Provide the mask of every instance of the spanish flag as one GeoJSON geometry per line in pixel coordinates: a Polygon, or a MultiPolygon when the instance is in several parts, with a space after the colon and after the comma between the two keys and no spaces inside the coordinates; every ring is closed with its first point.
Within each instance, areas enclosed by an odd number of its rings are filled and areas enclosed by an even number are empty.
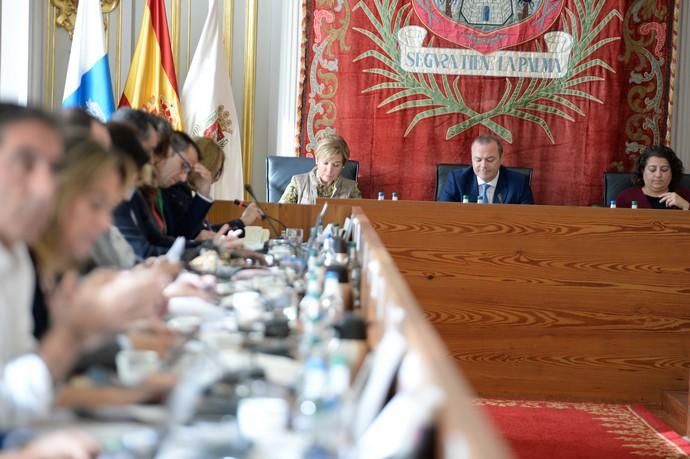
{"type": "Polygon", "coordinates": [[[142,21],[142,25],[123,94],[118,106],[139,108],[167,119],[172,125],[174,129],[182,130],[182,117],[177,80],[171,47],[164,0],[147,0],[142,21]]]}

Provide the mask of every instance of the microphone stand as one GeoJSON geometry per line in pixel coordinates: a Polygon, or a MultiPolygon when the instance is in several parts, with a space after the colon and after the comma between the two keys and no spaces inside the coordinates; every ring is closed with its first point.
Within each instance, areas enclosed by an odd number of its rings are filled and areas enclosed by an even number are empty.
{"type": "Polygon", "coordinates": [[[257,198],[253,191],[253,190],[250,184],[245,185],[245,190],[249,195],[252,199],[252,200],[263,214],[262,219],[266,219],[268,223],[275,235],[279,237],[280,233],[272,222],[274,221],[280,224],[284,228],[288,228],[285,224],[279,220],[273,217],[269,216],[259,203],[257,198]]]}

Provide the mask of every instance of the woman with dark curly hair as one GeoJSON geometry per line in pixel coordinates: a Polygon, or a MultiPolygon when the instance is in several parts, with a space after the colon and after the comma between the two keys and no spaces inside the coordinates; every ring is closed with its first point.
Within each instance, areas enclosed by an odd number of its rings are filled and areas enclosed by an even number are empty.
{"type": "Polygon", "coordinates": [[[633,177],[633,182],[636,186],[627,189],[620,193],[616,201],[617,207],[631,207],[632,201],[637,201],[639,208],[672,209],[690,210],[690,190],[680,187],[679,184],[683,174],[683,166],[682,162],[671,148],[657,145],[646,148],[641,154],[637,161],[633,177]]]}

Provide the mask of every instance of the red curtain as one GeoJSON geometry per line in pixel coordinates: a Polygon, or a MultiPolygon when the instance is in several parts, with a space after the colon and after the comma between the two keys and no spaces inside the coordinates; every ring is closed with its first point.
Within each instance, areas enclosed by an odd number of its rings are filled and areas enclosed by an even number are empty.
{"type": "MultiPolygon", "coordinates": [[[[545,52],[544,32],[565,31],[574,37],[568,72],[561,78],[543,79],[524,77],[453,75],[411,73],[402,69],[397,33],[402,26],[417,25],[427,30],[424,47],[461,50],[465,48],[442,38],[443,32],[432,30],[420,19],[426,7],[441,18],[444,0],[306,0],[304,75],[300,123],[301,155],[311,156],[319,135],[336,132],[348,141],[354,159],[360,161],[360,187],[365,197],[375,198],[378,191],[397,192],[401,199],[433,200],[436,163],[470,163],[470,145],[477,134],[492,133],[504,139],[504,165],[534,168],[532,186],[536,201],[541,204],[588,205],[601,203],[604,170],[629,170],[642,149],[647,145],[666,142],[675,6],[674,0],[506,0],[514,5],[543,8],[548,4],[561,8],[553,23],[533,37],[518,29],[515,44],[503,52],[545,52]]],[[[455,9],[460,0],[447,1],[455,9]]],[[[458,37],[464,37],[466,30],[461,28],[458,37]]]]}

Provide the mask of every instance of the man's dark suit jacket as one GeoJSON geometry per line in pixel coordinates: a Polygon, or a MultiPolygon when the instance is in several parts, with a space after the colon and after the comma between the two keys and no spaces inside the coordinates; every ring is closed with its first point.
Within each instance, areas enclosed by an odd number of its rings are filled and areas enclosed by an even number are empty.
{"type": "MultiPolygon", "coordinates": [[[[501,165],[499,178],[494,192],[493,203],[510,204],[533,204],[534,202],[532,193],[530,188],[528,176],[508,169],[501,165]]],[[[449,173],[448,177],[439,199],[441,201],[462,202],[463,195],[468,195],[471,202],[476,202],[478,197],[478,187],[477,178],[472,168],[470,167],[464,170],[456,170],[449,173]]]]}
{"type": "MultiPolygon", "coordinates": [[[[137,190],[129,201],[124,201],[114,210],[113,217],[114,223],[132,247],[136,256],[140,259],[144,259],[165,254],[174,242],[175,237],[162,232],[153,215],[146,199],[141,191],[137,190]]],[[[200,244],[191,240],[187,242],[187,247],[194,249],[200,244]]],[[[164,214],[170,212],[165,204],[164,198],[164,214]]],[[[196,250],[186,251],[186,255],[190,255],[196,250]]]]}
{"type": "MultiPolygon", "coordinates": [[[[202,229],[216,231],[223,225],[210,225],[205,217],[213,204],[194,194],[190,188],[186,183],[179,183],[162,191],[167,230],[167,234],[173,236],[183,236],[188,239],[194,239],[202,229]]],[[[228,221],[231,230],[244,229],[244,223],[239,219],[228,221]]],[[[239,237],[244,237],[242,233],[239,237]]]]}

